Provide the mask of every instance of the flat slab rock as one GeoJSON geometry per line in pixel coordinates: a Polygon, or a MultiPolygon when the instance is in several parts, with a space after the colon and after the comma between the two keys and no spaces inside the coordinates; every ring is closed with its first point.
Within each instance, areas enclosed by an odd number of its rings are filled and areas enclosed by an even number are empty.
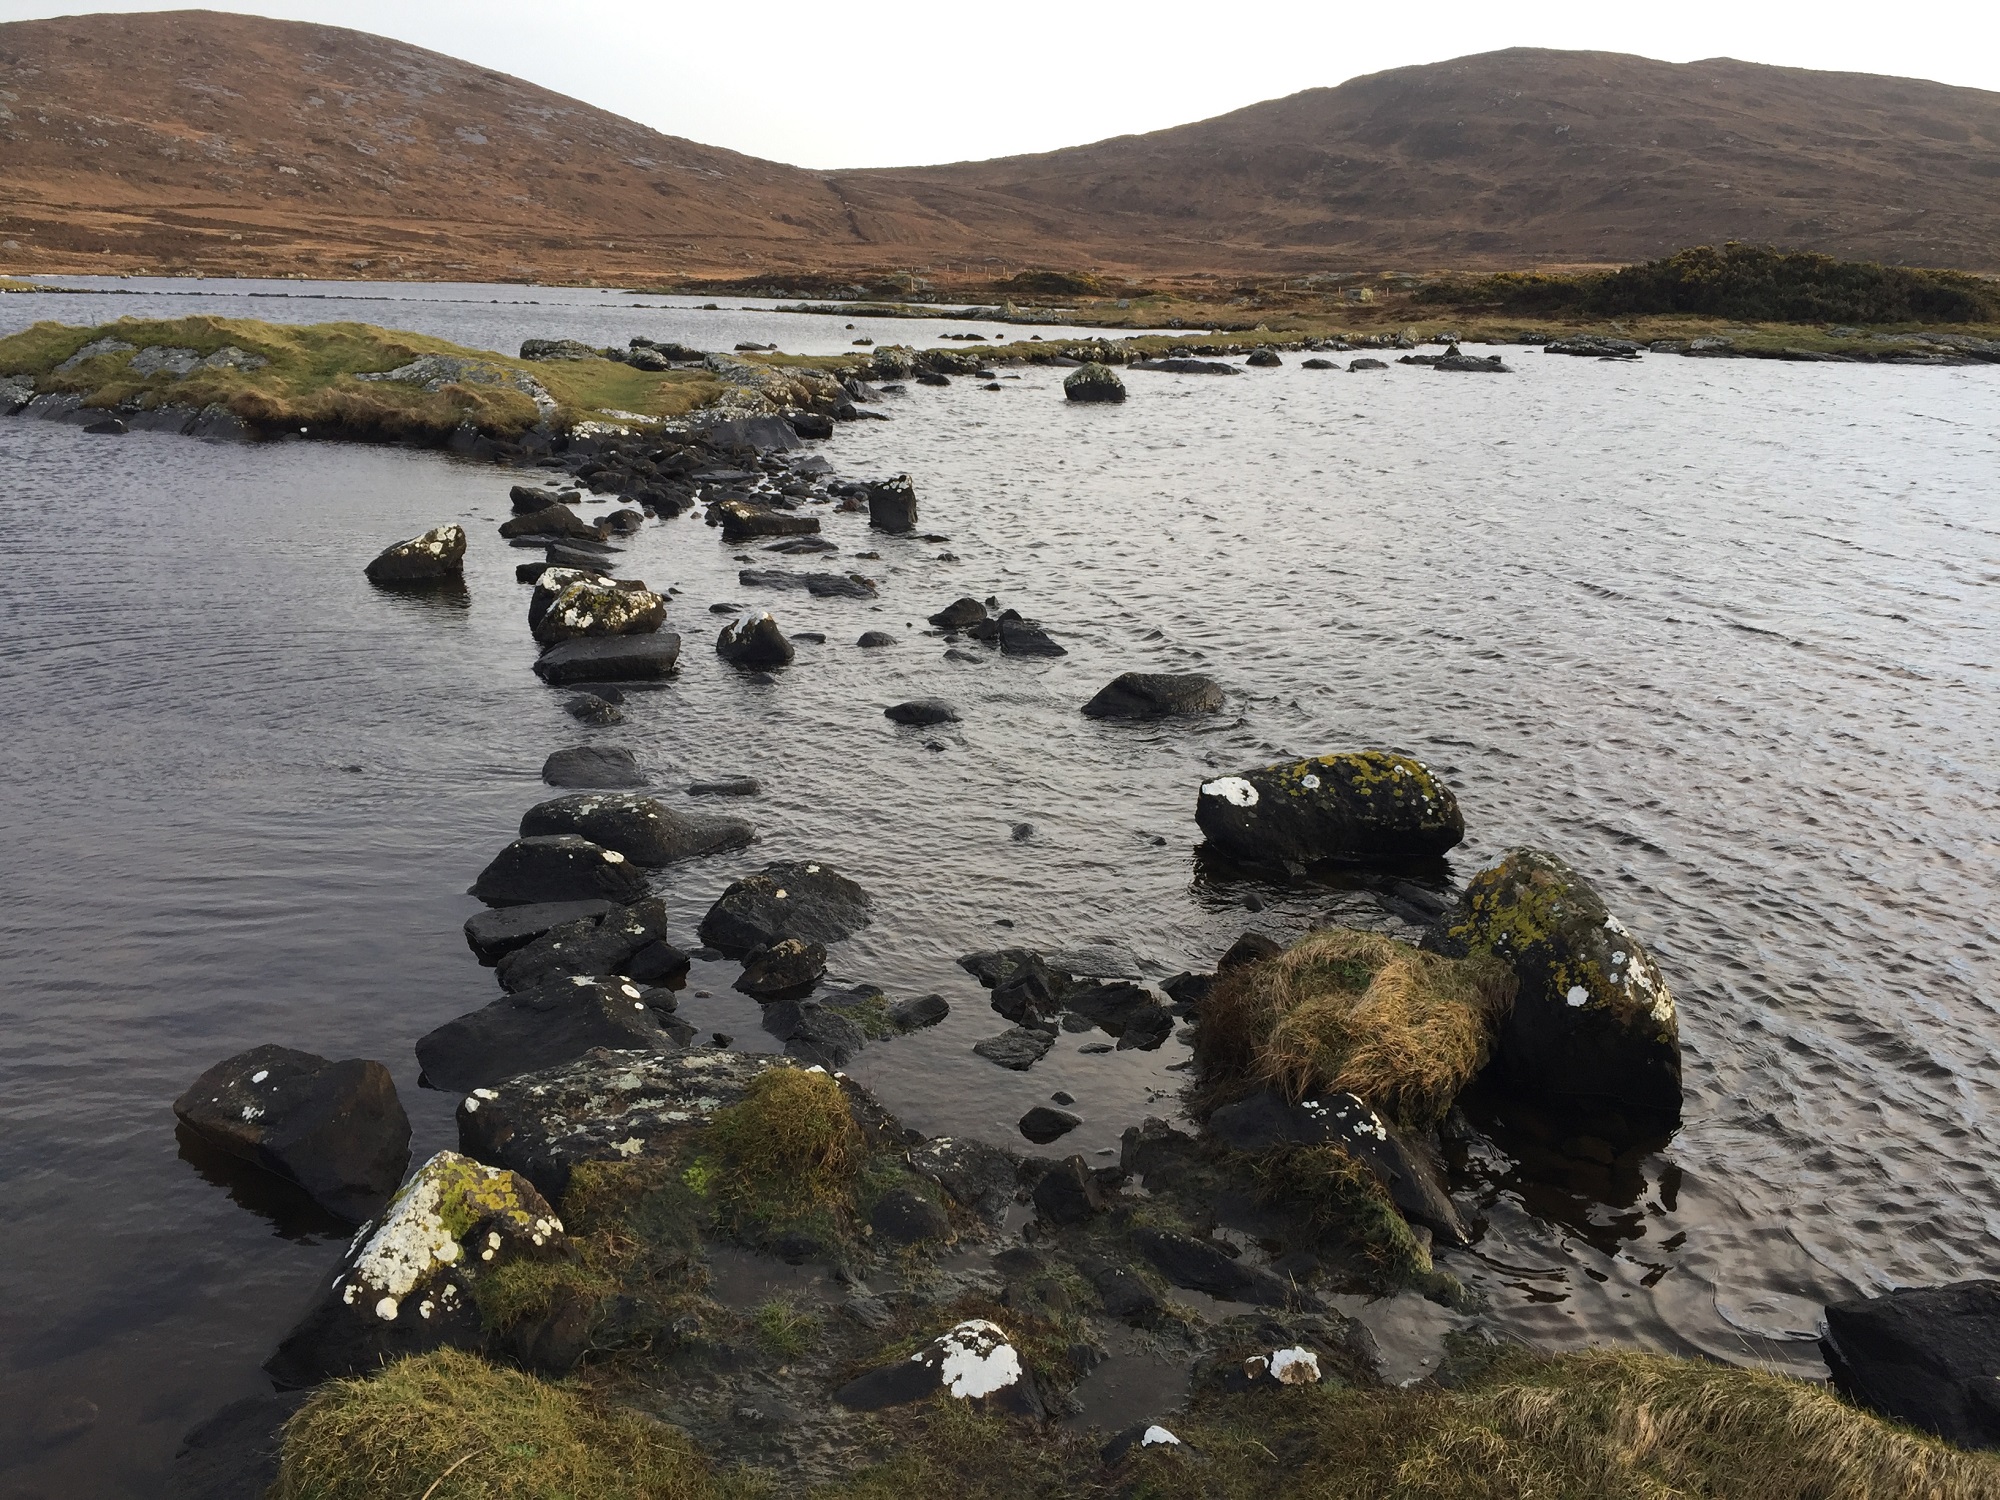
{"type": "Polygon", "coordinates": [[[542,903],[485,910],[468,919],[463,926],[468,945],[483,965],[492,966],[508,953],[531,944],[550,930],[573,922],[600,917],[614,908],[611,902],[600,899],[542,903]]]}
{"type": "Polygon", "coordinates": [[[377,1212],[401,1183],[409,1162],[411,1128],[388,1070],[379,1062],[354,1059],[339,1062],[281,1046],[266,1044],[222,1061],[202,1074],[173,1104],[176,1116],[205,1141],[228,1154],[296,1184],[332,1213],[357,1222],[377,1212]]]}
{"type": "MultiPolygon", "coordinates": [[[[648,779],[630,750],[614,746],[590,745],[563,748],[551,753],[545,760],[541,778],[548,784],[559,787],[598,788],[634,788],[646,786],[648,779]]],[[[576,830],[546,830],[551,832],[576,830]]]]}
{"type": "Polygon", "coordinates": [[[1016,1071],[1026,1071],[1047,1054],[1054,1044],[1054,1033],[1026,1027],[1014,1027],[1007,1031],[974,1044],[973,1052],[1003,1067],[1016,1071]]]}
{"type": "Polygon", "coordinates": [[[462,1092],[567,1062],[598,1048],[677,1047],[689,1033],[682,1023],[671,1023],[647,1001],[645,989],[630,981],[571,974],[554,976],[451,1020],[418,1039],[415,1050],[427,1082],[435,1088],[462,1092]]]}
{"type": "MultiPolygon", "coordinates": [[[[504,990],[519,991],[558,976],[622,976],[649,985],[685,970],[689,956],[666,941],[668,921],[665,903],[654,896],[592,916],[585,916],[549,929],[527,944],[500,958],[495,972],[504,990]]],[[[646,997],[655,1008],[672,1009],[657,1005],[653,996],[646,997]]]]}
{"type": "Polygon", "coordinates": [[[578,1162],[627,1160],[658,1151],[690,1128],[705,1125],[718,1110],[740,1100],[753,1080],[771,1067],[787,1065],[774,1057],[713,1048],[690,1048],[674,1052],[597,1050],[564,1064],[473,1091],[460,1105],[457,1118],[462,1151],[478,1160],[517,1171],[550,1198],[560,1199],[578,1162]]]}
{"type": "Polygon", "coordinates": [[[557,686],[589,681],[625,681],[665,678],[674,672],[682,639],[677,633],[661,630],[645,634],[578,638],[550,647],[535,661],[534,670],[544,681],[557,686]]]}
{"type": "Polygon", "coordinates": [[[636,863],[654,868],[749,844],[756,834],[753,826],[743,818],[680,812],[654,798],[613,792],[566,796],[537,804],[523,816],[519,832],[526,837],[572,833],[620,853],[636,863]]]}

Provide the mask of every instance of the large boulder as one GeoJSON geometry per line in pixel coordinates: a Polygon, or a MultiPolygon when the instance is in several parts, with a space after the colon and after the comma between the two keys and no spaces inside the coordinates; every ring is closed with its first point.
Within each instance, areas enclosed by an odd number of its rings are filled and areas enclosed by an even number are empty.
{"type": "Polygon", "coordinates": [[[358,1222],[377,1212],[401,1182],[409,1162],[410,1125],[388,1070],[379,1062],[352,1059],[338,1062],[281,1046],[265,1045],[246,1051],[208,1068],[173,1104],[175,1115],[197,1135],[222,1151],[293,1182],[334,1214],[358,1222]]]}
{"type": "Polygon", "coordinates": [[[1224,706],[1224,692],[1215,680],[1203,674],[1169,674],[1128,672],[1121,674],[1084,705],[1082,712],[1089,717],[1108,719],[1145,719],[1176,715],[1189,715],[1219,712],[1224,706]]]}
{"type": "Polygon", "coordinates": [[[871,528],[895,534],[913,531],[918,523],[918,506],[913,483],[906,473],[889,480],[870,483],[866,486],[871,528]]]}
{"type": "Polygon", "coordinates": [[[573,1060],[595,1049],[666,1049],[679,1046],[686,1034],[679,1023],[670,1023],[647,1003],[644,990],[628,980],[561,974],[511,994],[435,1028],[417,1041],[415,1050],[426,1080],[432,1087],[460,1093],[573,1060]]]}
{"type": "Polygon", "coordinates": [[[453,1152],[441,1152],[422,1166],[390,1204],[380,1223],[357,1237],[338,1274],[264,1365],[280,1388],[299,1388],[337,1377],[370,1374],[393,1360],[447,1346],[478,1350],[486,1341],[474,1295],[475,1283],[517,1259],[552,1256],[563,1243],[563,1227],[542,1196],[518,1174],[487,1167],[453,1152]]]}
{"type": "Polygon", "coordinates": [[[628,588],[612,583],[581,580],[565,586],[532,629],[536,639],[547,646],[584,637],[622,636],[657,631],[665,620],[665,598],[649,590],[628,588]]]}
{"type": "Polygon", "coordinates": [[[702,1129],[718,1110],[740,1101],[752,1082],[771,1067],[785,1065],[773,1056],[704,1048],[681,1051],[598,1051],[552,1069],[506,1080],[468,1095],[459,1106],[457,1120],[461,1149],[477,1159],[521,1173],[550,1199],[561,1199],[574,1166],[587,1161],[616,1161],[672,1154],[689,1131],[702,1129]]]}
{"type": "Polygon", "coordinates": [[[1128,394],[1118,372],[1103,364],[1092,362],[1083,365],[1068,375],[1063,382],[1064,394],[1069,401],[1087,403],[1122,403],[1128,394]]]}
{"type": "Polygon", "coordinates": [[[466,540],[464,529],[456,524],[448,524],[390,546],[366,566],[365,573],[370,581],[380,584],[423,584],[462,580],[466,540]]]}
{"type": "Polygon", "coordinates": [[[1512,967],[1520,983],[1511,1014],[1500,1031],[1496,1058],[1499,1074],[1511,1088],[1529,1097],[1678,1118],[1681,1106],[1681,1058],[1676,1010],[1667,986],[1648,950],[1608,910],[1596,891],[1561,859],[1542,851],[1522,847],[1472,878],[1438,943],[1458,953],[1492,953],[1512,967]]]}
{"type": "Polygon", "coordinates": [[[598,681],[613,682],[664,678],[673,674],[681,642],[678,633],[658,631],[649,634],[573,639],[547,649],[534,664],[535,673],[551,685],[560,686],[579,682],[598,681]]]}
{"type": "Polygon", "coordinates": [[[500,906],[602,898],[622,905],[646,894],[646,878],[641,868],[621,854],[573,834],[516,839],[482,871],[469,893],[489,905],[500,906]]]}
{"type": "Polygon", "coordinates": [[[742,618],[724,626],[717,639],[716,649],[719,656],[734,665],[750,669],[761,669],[789,665],[795,658],[795,647],[783,633],[772,615],[767,611],[748,613],[742,618]]]}
{"type": "Polygon", "coordinates": [[[1245,863],[1289,867],[1329,860],[1380,862],[1425,860],[1441,856],[1464,839],[1464,823],[1452,791],[1426,767],[1410,757],[1383,751],[1361,751],[1277,764],[1211,780],[1200,787],[1196,820],[1211,844],[1224,854],[1245,863]]]}
{"type": "Polygon", "coordinates": [[[703,942],[737,958],[752,950],[791,937],[824,944],[840,941],[870,921],[870,898],[860,886],[821,862],[788,861],[775,863],[730,885],[703,918],[698,932],[703,942]]]}
{"type": "Polygon", "coordinates": [[[2000,1449],[2000,1281],[1985,1278],[1936,1287],[1906,1289],[1828,1306],[1820,1346],[1836,1389],[1855,1403],[1937,1435],[1965,1448],[2000,1449]]]}
{"type": "Polygon", "coordinates": [[[623,747],[599,745],[564,747],[551,753],[544,761],[541,778],[551,786],[566,787],[615,788],[644,786],[648,779],[632,751],[623,747]]]}
{"type": "Polygon", "coordinates": [[[618,852],[640,865],[655,867],[749,844],[755,835],[753,825],[741,818],[680,812],[651,797],[615,792],[572,795],[541,802],[524,813],[519,831],[523,837],[574,834],[618,852]]]}

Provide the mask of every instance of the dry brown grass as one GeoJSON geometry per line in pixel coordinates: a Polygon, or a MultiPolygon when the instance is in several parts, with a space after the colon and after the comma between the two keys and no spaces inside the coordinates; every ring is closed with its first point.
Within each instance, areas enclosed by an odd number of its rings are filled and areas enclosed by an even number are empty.
{"type": "Polygon", "coordinates": [[[840,1083],[822,1070],[779,1066],[759,1075],[739,1102],[717,1113],[705,1136],[703,1165],[697,1170],[722,1216],[738,1227],[842,1207],[866,1160],[866,1144],[840,1083]]]}
{"type": "Polygon", "coordinates": [[[1208,1107],[1270,1082],[1295,1096],[1326,1090],[1350,1091],[1407,1126],[1434,1124],[1489,1058],[1494,1028],[1512,1002],[1513,978],[1504,965],[1489,959],[1452,960],[1376,934],[1335,928],[1314,932],[1276,958],[1224,974],[1202,1009],[1196,1050],[1202,1101],[1208,1107]]]}

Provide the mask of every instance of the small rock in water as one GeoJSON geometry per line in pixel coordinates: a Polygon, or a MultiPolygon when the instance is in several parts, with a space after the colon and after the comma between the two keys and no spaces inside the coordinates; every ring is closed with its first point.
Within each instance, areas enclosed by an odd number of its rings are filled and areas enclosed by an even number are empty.
{"type": "Polygon", "coordinates": [[[1068,655],[1067,650],[1055,642],[1037,622],[1026,619],[1011,609],[1000,614],[998,622],[998,638],[1002,653],[1013,656],[1054,657],[1068,655]]]}
{"type": "MultiPolygon", "coordinates": [[[[1047,1054],[1054,1044],[1054,1034],[1039,1030],[1017,1026],[996,1036],[975,1043],[972,1050],[977,1054],[1010,1070],[1025,1071],[1047,1054]]],[[[1103,1050],[1111,1051],[1107,1045],[1103,1050]]]]}
{"type": "Polygon", "coordinates": [[[1065,378],[1063,385],[1065,396],[1069,401],[1084,403],[1116,403],[1125,401],[1127,393],[1121,378],[1112,368],[1100,363],[1091,362],[1082,365],[1065,378]]]}
{"type": "Polygon", "coordinates": [[[971,597],[962,597],[946,608],[928,617],[930,624],[949,630],[962,630],[988,617],[986,606],[971,597]]]}
{"type": "Polygon", "coordinates": [[[687,790],[689,795],[700,796],[755,796],[761,794],[761,783],[757,778],[748,776],[736,776],[689,784],[687,790]]]}
{"type": "Polygon", "coordinates": [[[644,896],[647,882],[641,868],[621,854],[579,837],[565,836],[522,838],[512,842],[481,872],[470,893],[488,905],[501,906],[600,898],[623,904],[644,896]]]}
{"type": "Polygon", "coordinates": [[[589,694],[576,694],[564,701],[563,708],[573,718],[584,723],[600,726],[622,722],[624,716],[620,708],[602,698],[589,694]]]}
{"type": "Polygon", "coordinates": [[[1023,842],[1033,837],[1036,832],[1035,824],[1025,822],[1013,824],[1010,833],[1012,840],[1016,842],[1023,842]]]}
{"type": "Polygon", "coordinates": [[[1022,1135],[1035,1144],[1048,1144],[1077,1128],[1082,1123],[1081,1118],[1070,1112],[1045,1105],[1038,1105],[1028,1111],[1021,1117],[1018,1127],[1022,1135]]]}
{"type": "Polygon", "coordinates": [[[451,523],[388,547],[366,566],[365,573],[370,581],[379,584],[416,584],[450,582],[462,579],[467,536],[461,527],[451,523]]]}
{"type": "Polygon", "coordinates": [[[680,641],[678,634],[662,630],[632,635],[576,638],[548,648],[534,663],[534,672],[550,685],[559,686],[588,681],[630,681],[670,677],[677,663],[680,641]]]}
{"type": "Polygon", "coordinates": [[[515,906],[482,911],[467,919],[464,929],[468,944],[482,964],[493,965],[508,953],[529,945],[552,929],[574,922],[602,916],[612,909],[612,903],[601,899],[515,906]]]}
{"type": "Polygon", "coordinates": [[[862,634],[857,641],[857,646],[868,649],[874,649],[895,646],[896,638],[885,631],[871,630],[862,634]]]}
{"type": "Polygon", "coordinates": [[[1246,360],[1246,364],[1255,367],[1276,367],[1282,365],[1282,360],[1276,351],[1266,348],[1261,348],[1252,352],[1246,360]]]}
{"type": "Polygon", "coordinates": [[[86,425],[81,429],[86,435],[126,435],[130,429],[124,421],[116,417],[110,417],[86,425]]]}
{"type": "Polygon", "coordinates": [[[959,714],[952,705],[941,699],[930,698],[914,700],[894,705],[884,711],[886,717],[899,724],[913,726],[926,726],[959,721],[959,714]]]}
{"type": "Polygon", "coordinates": [[[1066,1107],[1075,1104],[1074,1097],[1064,1090],[1057,1090],[1050,1096],[1051,1102],[1057,1105],[1066,1107]]]}
{"type": "Polygon", "coordinates": [[[1104,719],[1146,719],[1177,715],[1191,715],[1218,712],[1224,707],[1224,694],[1219,684],[1204,674],[1170,674],[1128,672],[1119,676],[1084,705],[1082,712],[1087,716],[1104,719]]]}
{"type": "Polygon", "coordinates": [[[733,987],[759,1000],[782,998],[807,992],[825,975],[827,951],[821,943],[792,938],[785,938],[751,951],[744,957],[744,971],[733,987]]]}
{"type": "Polygon", "coordinates": [[[541,778],[550,785],[561,787],[603,788],[624,788],[645,786],[647,779],[630,750],[612,746],[578,746],[557,750],[546,759],[541,778]]]}
{"type": "Polygon", "coordinates": [[[519,830],[523,837],[569,833],[587,838],[644,865],[657,867],[749,844],[756,834],[752,824],[740,818],[680,812],[653,798],[628,793],[612,792],[572,795],[537,804],[524,815],[519,830]]]}
{"type": "Polygon", "coordinates": [[[931,994],[919,998],[899,1002],[890,1008],[887,1019],[900,1031],[907,1032],[934,1025],[943,1020],[949,1012],[949,1005],[942,995],[931,994]]]}
{"type": "Polygon", "coordinates": [[[817,943],[839,942],[870,921],[870,899],[862,887],[821,862],[781,861],[731,884],[703,918],[699,932],[703,942],[732,955],[742,955],[790,936],[817,943]]]}

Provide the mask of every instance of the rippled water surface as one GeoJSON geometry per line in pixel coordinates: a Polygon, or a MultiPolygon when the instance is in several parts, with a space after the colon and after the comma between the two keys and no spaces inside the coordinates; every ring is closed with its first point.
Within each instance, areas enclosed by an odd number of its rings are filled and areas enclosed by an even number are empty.
{"type": "MultiPolygon", "coordinates": [[[[870,1047],[853,1070],[917,1128],[1009,1139],[1023,1109],[1067,1088],[1088,1123],[1061,1148],[1102,1151],[1143,1114],[1172,1114],[1185,1048],[1088,1057],[1073,1034],[1028,1075],[1000,1071],[968,1050],[1002,1026],[954,958],[996,942],[1120,948],[1153,977],[1207,965],[1246,928],[1284,937],[1367,898],[1328,886],[1252,886],[1205,867],[1191,811],[1202,777],[1286,755],[1379,744],[1418,753],[1456,786],[1470,828],[1457,879],[1523,840],[1568,856],[1655,950],[1678,995],[1687,1060],[1686,1126],[1634,1176],[1522,1173],[1482,1147],[1464,1184],[1489,1221],[1485,1240],[1444,1263],[1489,1292],[1501,1322],[1550,1346],[1617,1340],[1812,1371],[1818,1304],[1860,1290],[2000,1271],[1993,892],[2000,878],[2000,709],[1993,690],[2000,555],[2000,372],[1653,360],[1630,366],[1512,353],[1513,377],[1254,370],[1232,379],[1131,374],[1123,408],[1069,408],[1054,370],[915,393],[824,447],[842,473],[911,472],[942,545],[872,536],[850,515],[825,520],[843,554],[879,548],[880,601],[774,601],[785,627],[827,632],[771,685],[740,677],[713,656],[711,602],[747,602],[734,555],[695,519],[647,524],[622,570],[681,590],[669,620],[687,639],[678,680],[629,701],[623,726],[581,731],[533,676],[514,552],[494,537],[513,474],[430,455],[300,444],[245,448],[0,421],[5,862],[0,869],[0,1179],[9,1219],[0,1267],[0,1493],[149,1495],[181,1431],[238,1393],[340,1251],[341,1230],[178,1150],[168,1101],[215,1059],[262,1041],[390,1063],[426,1151],[451,1142],[450,1099],[416,1088],[413,1039],[495,993],[460,938],[470,878],[512,834],[549,749],[592,737],[631,746],[674,800],[692,778],[758,774],[760,844],[661,877],[684,940],[728,879],[780,856],[829,859],[875,893],[876,921],[834,952],[836,973],[954,1003],[938,1030],[870,1047]],[[1230,688],[1229,712],[1194,728],[1099,725],[1076,709],[1115,672],[1203,669],[1230,688]],[[952,664],[923,617],[959,594],[995,595],[1046,622],[1070,656],[952,664]],[[452,519],[474,534],[463,604],[377,594],[359,568],[383,543],[452,519]],[[919,694],[951,698],[964,718],[945,733],[895,728],[881,708],[919,694]],[[99,1408],[88,1436],[60,1437],[77,1399],[99,1408]],[[903,638],[884,652],[852,646],[871,627],[903,638]]],[[[731,965],[699,966],[683,1013],[754,1044],[756,1008],[730,991],[731,965]]]]}

